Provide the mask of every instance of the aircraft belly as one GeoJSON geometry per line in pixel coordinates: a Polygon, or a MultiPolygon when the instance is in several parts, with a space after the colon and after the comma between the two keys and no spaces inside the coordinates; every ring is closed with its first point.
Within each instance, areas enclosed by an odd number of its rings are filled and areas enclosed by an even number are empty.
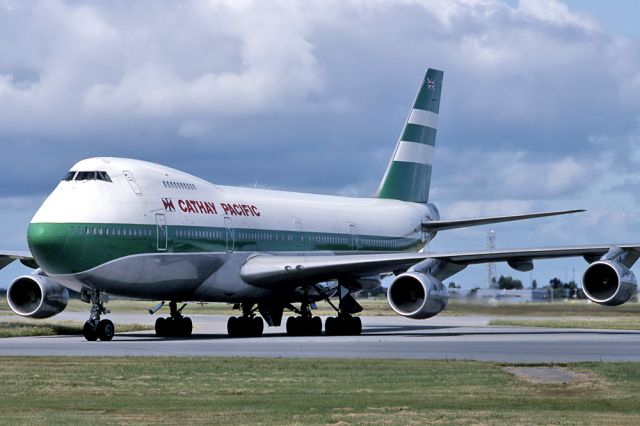
{"type": "Polygon", "coordinates": [[[154,299],[180,298],[186,300],[190,300],[195,291],[209,279],[226,261],[227,254],[197,253],[183,254],[167,253],[165,254],[151,254],[131,256],[113,261],[88,271],[73,275],[73,281],[78,281],[90,287],[97,288],[114,295],[154,299]]]}
{"type": "Polygon", "coordinates": [[[83,286],[99,289],[113,295],[158,300],[203,301],[233,301],[250,299],[261,300],[271,297],[273,292],[249,285],[241,280],[239,271],[249,254],[245,253],[157,253],[131,256],[113,261],[82,273],[53,277],[66,286],[79,292],[83,286]]]}

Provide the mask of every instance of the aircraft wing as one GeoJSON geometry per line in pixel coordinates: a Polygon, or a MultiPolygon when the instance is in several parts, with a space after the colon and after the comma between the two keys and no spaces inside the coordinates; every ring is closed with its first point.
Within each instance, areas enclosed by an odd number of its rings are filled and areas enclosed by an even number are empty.
{"type": "Polygon", "coordinates": [[[26,266],[33,268],[37,268],[38,267],[33,258],[30,252],[26,251],[0,251],[0,269],[2,269],[14,261],[18,260],[26,266]]]}
{"type": "Polygon", "coordinates": [[[403,272],[415,265],[426,260],[432,259],[453,266],[436,277],[442,280],[463,269],[468,265],[493,262],[509,262],[514,264],[541,259],[547,259],[582,256],[589,262],[597,260],[614,247],[633,251],[640,257],[640,244],[617,244],[609,245],[571,246],[567,247],[466,251],[456,252],[392,253],[378,254],[293,256],[263,255],[256,255],[248,259],[242,267],[241,275],[245,282],[262,287],[270,287],[284,285],[308,285],[333,279],[370,277],[379,274],[394,272],[403,272]]]}
{"type": "Polygon", "coordinates": [[[586,210],[580,209],[575,210],[556,211],[536,213],[513,215],[500,216],[476,218],[449,220],[439,220],[426,222],[422,224],[422,232],[435,232],[443,230],[459,228],[482,225],[530,219],[569,214],[584,212],[586,210]]]}

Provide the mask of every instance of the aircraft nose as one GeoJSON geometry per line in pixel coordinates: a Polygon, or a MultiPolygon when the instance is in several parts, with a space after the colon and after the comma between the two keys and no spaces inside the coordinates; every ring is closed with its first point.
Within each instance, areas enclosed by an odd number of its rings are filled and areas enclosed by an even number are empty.
{"type": "Polygon", "coordinates": [[[67,236],[66,227],[60,224],[53,224],[33,223],[28,227],[27,240],[31,253],[38,264],[46,273],[69,273],[64,261],[65,255],[65,249],[67,236]]]}

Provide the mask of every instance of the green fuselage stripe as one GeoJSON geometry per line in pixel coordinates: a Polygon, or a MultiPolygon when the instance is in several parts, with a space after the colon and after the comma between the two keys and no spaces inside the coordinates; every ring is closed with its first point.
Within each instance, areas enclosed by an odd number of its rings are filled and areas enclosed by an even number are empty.
{"type": "Polygon", "coordinates": [[[165,245],[163,232],[155,225],[119,224],[63,224],[35,223],[30,225],[28,233],[29,247],[36,260],[46,272],[56,274],[69,274],[82,272],[123,257],[138,254],[167,252],[172,253],[229,252],[293,252],[297,251],[370,252],[417,251],[422,245],[420,239],[388,237],[369,235],[354,235],[346,233],[329,233],[236,228],[232,230],[218,227],[168,226],[165,245]]]}

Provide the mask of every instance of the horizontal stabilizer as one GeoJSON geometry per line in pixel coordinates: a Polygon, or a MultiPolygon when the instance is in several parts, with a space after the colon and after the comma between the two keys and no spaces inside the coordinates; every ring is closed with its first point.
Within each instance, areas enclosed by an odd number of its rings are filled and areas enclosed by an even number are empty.
{"type": "Polygon", "coordinates": [[[573,210],[559,211],[514,215],[488,217],[452,220],[440,220],[427,222],[422,224],[422,232],[435,232],[443,230],[467,227],[498,223],[522,220],[569,214],[584,212],[586,210],[579,209],[573,210]]]}

